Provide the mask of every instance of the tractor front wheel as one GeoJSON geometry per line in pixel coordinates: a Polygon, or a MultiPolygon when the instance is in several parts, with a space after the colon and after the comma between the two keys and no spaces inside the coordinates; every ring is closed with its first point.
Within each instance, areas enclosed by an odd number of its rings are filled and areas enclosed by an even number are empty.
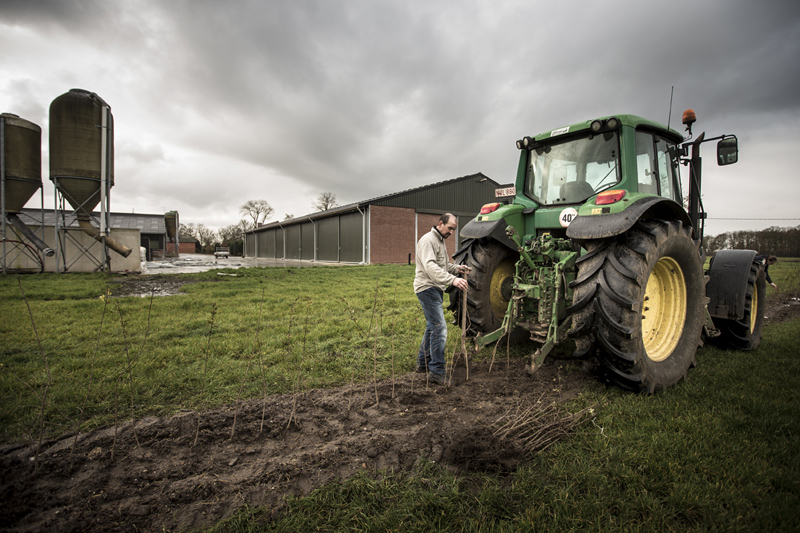
{"type": "Polygon", "coordinates": [[[706,299],[702,256],[688,229],[678,221],[656,220],[639,220],[632,229],[619,237],[583,243],[589,252],[578,260],[578,275],[571,285],[574,289],[573,304],[569,310],[573,314],[570,335],[575,338],[578,356],[597,356],[606,379],[622,388],[650,393],[671,386],[686,376],[688,368],[694,364],[696,348],[700,345],[706,299]]]}

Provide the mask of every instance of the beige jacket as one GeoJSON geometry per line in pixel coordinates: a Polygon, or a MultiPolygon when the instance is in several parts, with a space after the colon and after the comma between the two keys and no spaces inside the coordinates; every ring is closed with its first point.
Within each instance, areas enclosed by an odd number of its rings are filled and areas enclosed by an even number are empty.
{"type": "Polygon", "coordinates": [[[416,267],[414,283],[414,292],[418,293],[433,287],[443,290],[452,284],[458,272],[458,266],[448,262],[448,256],[444,240],[440,233],[434,227],[418,241],[416,248],[416,267]]]}

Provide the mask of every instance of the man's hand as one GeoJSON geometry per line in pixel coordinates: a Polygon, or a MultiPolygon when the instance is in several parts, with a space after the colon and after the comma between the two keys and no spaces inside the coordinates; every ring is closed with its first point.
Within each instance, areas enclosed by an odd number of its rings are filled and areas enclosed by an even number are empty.
{"type": "Polygon", "coordinates": [[[468,286],[468,283],[466,279],[462,278],[455,278],[452,284],[454,286],[462,291],[467,290],[468,286]]]}
{"type": "Polygon", "coordinates": [[[773,288],[777,290],[778,288],[778,286],[774,283],[770,283],[773,288]]]}
{"type": "Polygon", "coordinates": [[[457,267],[459,275],[460,274],[462,274],[471,272],[472,268],[466,265],[458,265],[457,267]]]}

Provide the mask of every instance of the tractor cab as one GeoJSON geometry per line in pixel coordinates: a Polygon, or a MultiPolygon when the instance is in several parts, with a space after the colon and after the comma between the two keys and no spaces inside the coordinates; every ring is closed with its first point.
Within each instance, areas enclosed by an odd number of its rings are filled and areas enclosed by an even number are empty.
{"type": "Polygon", "coordinates": [[[618,188],[628,192],[660,196],[681,203],[682,197],[679,168],[681,134],[630,114],[617,117],[608,117],[553,130],[532,138],[526,137],[517,142],[526,170],[517,177],[524,180],[521,189],[526,197],[542,207],[581,204],[593,196],[606,190],[618,188]]]}

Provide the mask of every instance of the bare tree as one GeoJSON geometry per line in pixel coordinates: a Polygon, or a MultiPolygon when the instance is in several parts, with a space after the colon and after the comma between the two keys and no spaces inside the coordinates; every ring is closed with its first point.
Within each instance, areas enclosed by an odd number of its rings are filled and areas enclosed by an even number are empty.
{"type": "Polygon", "coordinates": [[[217,233],[212,229],[207,227],[203,224],[197,224],[196,229],[196,234],[195,236],[200,243],[202,247],[206,248],[211,246],[215,242],[217,238],[217,233]]]}
{"type": "Polygon", "coordinates": [[[316,210],[321,211],[326,211],[333,208],[337,206],[335,194],[330,192],[324,192],[319,195],[316,201],[312,205],[316,210]]]}
{"type": "Polygon", "coordinates": [[[273,209],[266,200],[249,200],[240,207],[240,214],[253,218],[253,227],[257,227],[261,223],[266,221],[269,216],[273,213],[273,209]]]}
{"type": "Polygon", "coordinates": [[[234,242],[243,240],[245,233],[253,228],[252,222],[242,218],[237,224],[226,226],[218,230],[218,234],[221,242],[224,245],[229,245],[234,242]]]}
{"type": "Polygon", "coordinates": [[[185,224],[181,223],[179,229],[179,237],[188,237],[195,238],[195,224],[191,223],[185,224]]]}
{"type": "Polygon", "coordinates": [[[230,254],[233,256],[238,256],[242,254],[244,246],[245,233],[253,228],[252,222],[246,219],[242,219],[236,224],[223,227],[218,230],[219,239],[222,245],[229,247],[230,254]]]}
{"type": "Polygon", "coordinates": [[[184,237],[191,237],[197,240],[200,244],[202,248],[210,247],[218,238],[217,232],[201,223],[197,224],[194,223],[180,224],[179,236],[184,237]]]}
{"type": "Polygon", "coordinates": [[[287,213],[284,218],[283,220],[285,221],[290,220],[294,218],[294,215],[292,214],[287,213]]]}
{"type": "Polygon", "coordinates": [[[257,226],[253,226],[248,220],[244,219],[241,219],[237,225],[240,229],[242,233],[243,234],[248,231],[255,228],[257,226]]]}
{"type": "Polygon", "coordinates": [[[221,243],[223,245],[231,246],[235,242],[243,240],[243,233],[240,228],[238,224],[234,224],[219,229],[218,232],[221,243]]]}

